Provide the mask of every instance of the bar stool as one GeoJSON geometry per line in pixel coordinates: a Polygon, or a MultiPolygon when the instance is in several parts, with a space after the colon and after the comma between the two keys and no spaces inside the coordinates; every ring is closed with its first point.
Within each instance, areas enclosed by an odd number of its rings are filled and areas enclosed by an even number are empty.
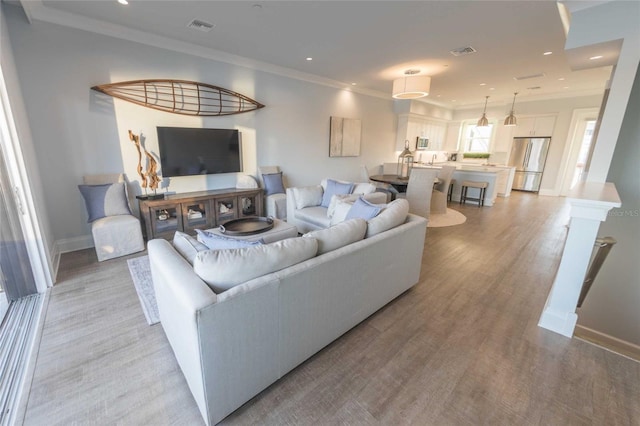
{"type": "Polygon", "coordinates": [[[460,204],[466,203],[466,201],[474,201],[478,202],[478,207],[484,206],[484,204],[486,189],[488,186],[488,182],[472,181],[463,181],[461,185],[461,189],[460,204]],[[480,192],[479,193],[479,197],[477,198],[468,197],[467,194],[468,188],[478,188],[480,192]]]}
{"type": "Polygon", "coordinates": [[[453,188],[455,183],[455,179],[451,179],[448,190],[447,195],[447,201],[449,204],[452,200],[453,188]]]}

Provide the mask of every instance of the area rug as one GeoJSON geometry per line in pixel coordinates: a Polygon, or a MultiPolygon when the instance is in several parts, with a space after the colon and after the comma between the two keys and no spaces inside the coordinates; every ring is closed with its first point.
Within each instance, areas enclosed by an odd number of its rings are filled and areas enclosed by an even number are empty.
{"type": "Polygon", "coordinates": [[[447,208],[447,213],[443,214],[430,214],[427,226],[431,228],[452,226],[461,224],[466,221],[466,216],[459,212],[453,209],[447,208]]]}
{"type": "Polygon", "coordinates": [[[160,322],[158,310],[152,281],[149,258],[148,255],[127,260],[129,269],[136,291],[138,295],[143,312],[149,325],[152,325],[160,322]]]}

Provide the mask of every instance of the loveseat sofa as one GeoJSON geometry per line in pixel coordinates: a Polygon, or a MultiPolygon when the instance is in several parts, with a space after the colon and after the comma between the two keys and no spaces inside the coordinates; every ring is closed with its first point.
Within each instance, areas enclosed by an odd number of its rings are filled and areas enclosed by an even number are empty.
{"type": "MultiPolygon", "coordinates": [[[[332,219],[332,206],[330,202],[332,196],[326,196],[332,179],[323,179],[319,185],[300,187],[292,187],[286,189],[287,222],[296,226],[301,233],[327,228],[335,223],[332,219]]],[[[350,183],[342,181],[332,181],[341,184],[347,184],[352,185],[348,195],[352,196],[348,199],[353,202],[357,197],[361,196],[370,203],[385,203],[387,198],[386,194],[382,192],[376,192],[377,187],[370,183],[350,183]]]]}
{"type": "MultiPolygon", "coordinates": [[[[149,241],[148,246],[153,280],[162,326],[204,419],[209,425],[217,423],[268,386],[418,282],[427,223],[425,218],[404,213],[399,223],[393,223],[382,214],[371,220],[352,219],[327,229],[261,246],[232,250],[209,250],[187,254],[183,248],[161,239],[149,241]],[[208,280],[236,281],[229,289],[222,291],[208,280]],[[265,271],[264,264],[284,262],[272,272],[265,271]],[[222,268],[205,273],[202,268],[215,263],[222,268]],[[258,275],[245,281],[246,273],[258,275]],[[252,261],[250,269],[241,263],[252,261]],[[193,259],[193,267],[186,258],[193,259]]],[[[408,213],[406,199],[394,204],[408,213]]]]}

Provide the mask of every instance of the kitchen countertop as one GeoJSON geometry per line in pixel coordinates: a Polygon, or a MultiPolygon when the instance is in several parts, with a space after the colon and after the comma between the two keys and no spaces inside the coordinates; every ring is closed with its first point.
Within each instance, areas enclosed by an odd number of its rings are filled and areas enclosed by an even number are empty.
{"type": "Polygon", "coordinates": [[[448,165],[455,166],[458,171],[480,172],[483,173],[497,173],[503,170],[509,170],[514,168],[510,166],[498,165],[487,165],[470,163],[450,162],[445,163],[436,163],[432,164],[424,163],[414,163],[414,167],[432,168],[439,169],[444,165],[448,165]]]}

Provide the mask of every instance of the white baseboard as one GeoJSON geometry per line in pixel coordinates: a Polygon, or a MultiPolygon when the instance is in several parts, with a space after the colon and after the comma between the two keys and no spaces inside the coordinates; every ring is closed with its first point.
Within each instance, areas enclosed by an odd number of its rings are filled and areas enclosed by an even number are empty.
{"type": "Polygon", "coordinates": [[[640,361],[640,346],[634,344],[595,330],[576,324],[574,337],[584,340],[603,348],[609,350],[636,361],[640,361]]]}
{"type": "Polygon", "coordinates": [[[59,267],[61,256],[64,253],[85,249],[94,247],[93,237],[89,234],[79,237],[57,240],[53,243],[53,248],[51,252],[54,281],[55,283],[56,279],[59,267]]]}
{"type": "Polygon", "coordinates": [[[544,196],[558,196],[560,195],[558,191],[554,190],[545,189],[541,189],[538,193],[539,195],[544,196]]]}

